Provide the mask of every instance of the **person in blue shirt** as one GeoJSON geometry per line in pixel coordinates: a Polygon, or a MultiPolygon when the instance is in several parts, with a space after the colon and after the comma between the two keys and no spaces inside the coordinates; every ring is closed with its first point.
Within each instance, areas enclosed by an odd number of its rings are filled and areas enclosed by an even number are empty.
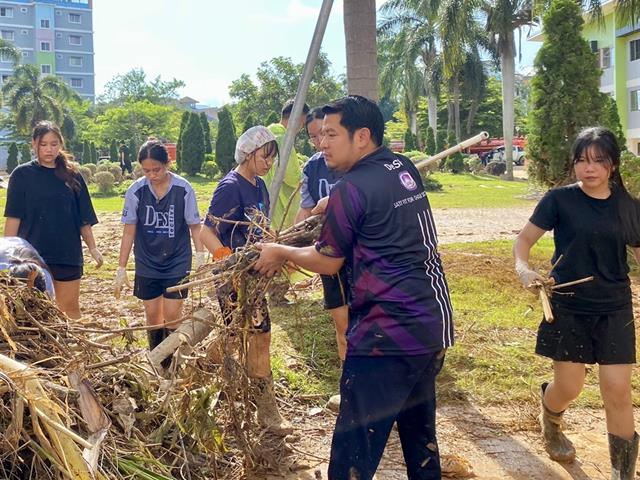
{"type": "MultiPolygon", "coordinates": [[[[221,259],[246,245],[261,240],[264,234],[263,229],[269,228],[269,194],[265,183],[260,177],[264,176],[272,166],[274,160],[278,153],[278,148],[275,136],[265,126],[256,126],[247,130],[236,142],[235,159],[238,165],[221,180],[214,193],[201,233],[202,242],[213,255],[213,259],[221,259]]],[[[282,418],[278,410],[273,389],[273,380],[270,364],[270,356],[271,324],[266,299],[263,300],[253,320],[247,355],[247,368],[252,387],[252,393],[257,409],[257,418],[260,425],[277,434],[286,434],[292,431],[291,425],[282,418]]],[[[230,324],[237,305],[237,292],[229,285],[219,289],[219,303],[226,324],[230,324]]]]}
{"type": "MultiPolygon", "coordinates": [[[[303,168],[300,207],[296,216],[295,224],[320,212],[315,210],[322,199],[328,199],[331,190],[342,176],[338,171],[329,168],[320,147],[324,114],[321,107],[316,107],[311,110],[306,119],[306,127],[310,140],[317,152],[306,163],[303,168]]],[[[320,275],[323,285],[324,307],[329,313],[335,324],[338,354],[341,361],[345,361],[346,349],[346,333],[348,322],[347,287],[346,271],[343,267],[337,275],[320,275]]]]}
{"type": "Polygon", "coordinates": [[[10,276],[16,278],[26,279],[32,282],[34,287],[54,298],[53,279],[43,259],[32,245],[27,241],[19,237],[0,237],[0,271],[7,271],[10,276]]]}
{"type": "Polygon", "coordinates": [[[150,139],[141,146],[138,157],[144,176],[133,183],[126,192],[122,220],[124,227],[119,256],[119,264],[115,279],[115,293],[118,298],[123,285],[129,285],[126,268],[132,246],[135,254],[135,276],[133,292],[136,297],[143,300],[147,325],[161,327],[169,323],[170,328],[159,328],[149,331],[149,347],[151,351],[168,336],[171,329],[178,327],[173,322],[180,317],[183,300],[188,294],[188,290],[169,293],[165,290],[180,283],[191,272],[192,260],[191,239],[196,249],[196,268],[203,264],[205,259],[203,248],[199,238],[200,219],[194,190],[187,180],[169,171],[169,156],[166,148],[160,140],[150,139]]]}

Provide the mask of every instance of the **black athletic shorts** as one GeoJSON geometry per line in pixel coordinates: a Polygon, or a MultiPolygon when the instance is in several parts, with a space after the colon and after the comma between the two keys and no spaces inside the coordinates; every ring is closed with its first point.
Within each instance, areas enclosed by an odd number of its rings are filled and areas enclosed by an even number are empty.
{"type": "Polygon", "coordinates": [[[346,295],[347,289],[347,282],[345,269],[344,267],[335,275],[320,275],[323,284],[324,300],[324,308],[327,310],[338,308],[347,304],[347,299],[346,295]]]}
{"type": "Polygon", "coordinates": [[[50,271],[54,280],[57,281],[62,282],[79,280],[83,275],[83,267],[81,264],[80,266],[59,264],[47,264],[50,271]]]}
{"type": "MultiPolygon", "coordinates": [[[[226,325],[229,326],[233,319],[233,314],[237,307],[238,296],[237,292],[229,284],[225,284],[218,289],[218,300],[223,319],[226,325]]],[[[255,333],[267,333],[271,331],[271,324],[267,301],[266,298],[263,298],[258,308],[258,318],[260,321],[258,324],[254,323],[251,327],[251,331],[255,333]]]]}
{"type": "Polygon", "coordinates": [[[162,296],[168,299],[184,299],[188,297],[188,289],[185,289],[170,293],[166,292],[167,288],[175,286],[182,282],[187,277],[178,277],[166,279],[156,279],[135,275],[134,284],[134,296],[142,300],[151,300],[162,296]]]}
{"type": "Polygon", "coordinates": [[[605,314],[581,315],[557,308],[553,309],[555,319],[553,323],[549,323],[543,320],[539,327],[536,348],[536,353],[557,361],[565,361],[578,363],[607,365],[620,364],[632,364],[636,362],[635,343],[635,331],[633,311],[631,305],[626,309],[605,314]]]}

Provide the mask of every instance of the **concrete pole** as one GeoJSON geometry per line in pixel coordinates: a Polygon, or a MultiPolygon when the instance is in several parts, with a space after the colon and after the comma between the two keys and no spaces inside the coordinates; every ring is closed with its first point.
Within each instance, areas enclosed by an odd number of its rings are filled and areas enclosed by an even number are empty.
{"type": "Polygon", "coordinates": [[[294,105],[289,120],[284,139],[282,149],[279,156],[279,165],[270,187],[270,217],[273,217],[276,208],[277,200],[284,178],[290,156],[298,130],[300,116],[301,116],[311,80],[318,56],[332,7],[333,0],[323,0],[316,26],[306,61],[296,95],[294,105]]]}

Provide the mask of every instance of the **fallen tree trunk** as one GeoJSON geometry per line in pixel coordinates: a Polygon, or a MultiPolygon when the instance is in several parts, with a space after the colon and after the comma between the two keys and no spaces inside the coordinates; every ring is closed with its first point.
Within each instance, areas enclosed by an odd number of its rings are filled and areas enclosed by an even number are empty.
{"type": "Polygon", "coordinates": [[[149,361],[158,372],[162,370],[161,362],[172,355],[180,348],[185,347],[181,352],[185,354],[208,336],[214,326],[214,316],[212,312],[203,308],[194,312],[191,318],[185,321],[171,334],[161,343],[149,353],[149,361]]]}

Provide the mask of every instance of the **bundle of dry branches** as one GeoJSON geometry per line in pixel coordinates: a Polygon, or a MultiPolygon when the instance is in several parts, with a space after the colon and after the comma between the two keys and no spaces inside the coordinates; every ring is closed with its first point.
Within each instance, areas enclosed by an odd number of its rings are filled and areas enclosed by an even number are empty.
{"type": "MultiPolygon", "coordinates": [[[[246,372],[247,344],[253,319],[267,292],[271,280],[255,275],[251,268],[258,255],[255,247],[250,246],[205,267],[190,278],[187,286],[211,293],[230,284],[239,293],[232,320],[226,324],[207,296],[185,316],[176,331],[150,354],[138,342],[134,332],[147,330],[145,326],[127,326],[117,329],[97,322],[85,323],[69,321],[44,294],[6,276],[0,277],[0,477],[10,479],[125,479],[227,479],[244,478],[248,470],[276,468],[287,463],[286,458],[290,451],[283,439],[271,437],[259,428],[254,420],[255,408],[251,401],[246,372]],[[171,366],[165,371],[160,365],[165,358],[171,358],[171,366]]],[[[314,217],[272,237],[273,241],[296,246],[309,245],[318,237],[322,219],[314,217]]],[[[265,226],[255,223],[249,227],[254,232],[267,232],[265,226]]]]}

